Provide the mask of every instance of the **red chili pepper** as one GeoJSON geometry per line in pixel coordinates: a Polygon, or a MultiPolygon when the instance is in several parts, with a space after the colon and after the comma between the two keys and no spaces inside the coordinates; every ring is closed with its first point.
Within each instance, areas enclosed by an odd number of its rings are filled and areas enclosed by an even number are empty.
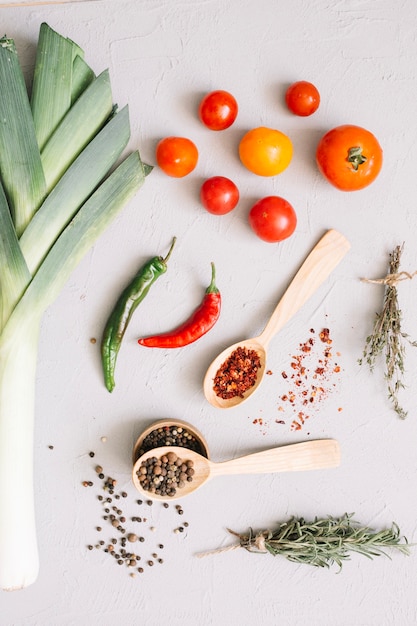
{"type": "Polygon", "coordinates": [[[169,332],[157,335],[139,339],[138,343],[146,347],[169,348],[177,348],[185,346],[197,340],[210,330],[218,320],[220,314],[221,304],[221,295],[215,284],[215,266],[212,262],[212,277],[211,282],[206,290],[204,298],[201,304],[185,322],[175,329],[169,332]]]}

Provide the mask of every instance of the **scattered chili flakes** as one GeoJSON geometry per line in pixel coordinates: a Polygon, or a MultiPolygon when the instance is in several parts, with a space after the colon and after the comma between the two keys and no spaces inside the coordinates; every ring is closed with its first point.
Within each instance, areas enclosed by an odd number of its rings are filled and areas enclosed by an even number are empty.
{"type": "MultiPolygon", "coordinates": [[[[322,353],[317,355],[316,331],[311,327],[309,339],[299,344],[299,350],[297,354],[291,355],[290,372],[282,371],[281,376],[290,387],[280,397],[280,402],[290,406],[291,411],[295,414],[290,426],[291,430],[298,431],[302,429],[305,423],[311,416],[311,412],[317,404],[325,400],[336,385],[331,379],[332,375],[341,373],[341,368],[339,364],[333,362],[333,355],[330,347],[333,343],[329,328],[323,328],[318,335],[321,343],[325,344],[322,353]]],[[[284,406],[280,403],[277,409],[281,412],[285,412],[284,406]]],[[[335,354],[340,357],[340,351],[335,354]]],[[[339,413],[342,408],[338,408],[339,413]]]]}
{"type": "Polygon", "coordinates": [[[221,366],[217,372],[213,382],[213,389],[217,396],[223,399],[230,399],[238,396],[243,398],[246,391],[255,385],[258,371],[261,367],[260,357],[256,351],[240,345],[221,366]]]}
{"type": "Polygon", "coordinates": [[[261,434],[265,435],[267,433],[268,427],[268,422],[263,419],[262,417],[257,417],[259,418],[252,419],[252,423],[257,426],[259,427],[261,434]]]}
{"type": "Polygon", "coordinates": [[[323,328],[319,335],[319,336],[322,342],[324,342],[331,345],[332,341],[330,338],[330,332],[328,328],[323,328]]]}

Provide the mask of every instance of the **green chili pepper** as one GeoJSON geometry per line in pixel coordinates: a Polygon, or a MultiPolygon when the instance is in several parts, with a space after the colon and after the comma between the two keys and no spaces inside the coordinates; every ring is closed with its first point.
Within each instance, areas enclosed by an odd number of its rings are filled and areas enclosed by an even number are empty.
{"type": "Polygon", "coordinates": [[[175,243],[176,239],[175,236],[165,259],[159,256],[150,259],[145,265],[144,264],[120,296],[106,324],[103,335],[101,346],[101,354],[105,385],[109,392],[112,392],[115,386],[114,374],[115,370],[117,357],[125,331],[136,308],[141,303],[148,293],[151,287],[158,277],[167,271],[167,263],[175,243]]]}

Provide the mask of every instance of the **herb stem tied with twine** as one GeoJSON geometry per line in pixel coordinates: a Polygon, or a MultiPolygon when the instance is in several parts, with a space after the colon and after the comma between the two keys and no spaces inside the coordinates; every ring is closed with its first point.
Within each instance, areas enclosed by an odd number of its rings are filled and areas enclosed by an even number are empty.
{"type": "Polygon", "coordinates": [[[358,553],[371,559],[383,555],[390,558],[387,550],[394,549],[408,556],[410,545],[406,538],[401,537],[399,528],[394,522],[391,527],[379,531],[375,531],[368,527],[360,525],[353,520],[352,514],[345,513],[342,517],[338,518],[329,517],[322,519],[315,518],[311,523],[301,518],[292,517],[289,521],[282,523],[274,530],[265,530],[255,533],[250,529],[249,534],[243,535],[227,529],[233,535],[238,538],[238,543],[212,551],[198,554],[200,557],[232,550],[238,548],[243,548],[252,553],[269,553],[274,556],[279,555],[290,561],[318,567],[328,567],[336,563],[342,569],[343,562],[349,559],[352,552],[358,553]]]}
{"type": "Polygon", "coordinates": [[[379,279],[361,279],[365,282],[385,285],[384,303],[381,313],[376,314],[372,333],[366,339],[363,355],[359,362],[361,366],[365,361],[372,372],[379,357],[385,357],[385,379],[387,383],[388,397],[392,403],[394,410],[401,419],[406,418],[408,413],[401,405],[398,398],[400,390],[404,388],[403,378],[405,371],[404,361],[406,340],[412,347],[417,347],[417,342],[409,340],[409,335],[402,331],[402,321],[403,315],[398,303],[398,294],[397,285],[400,281],[413,279],[417,272],[411,273],[399,270],[403,246],[397,246],[390,255],[389,272],[385,278],[379,279]]]}

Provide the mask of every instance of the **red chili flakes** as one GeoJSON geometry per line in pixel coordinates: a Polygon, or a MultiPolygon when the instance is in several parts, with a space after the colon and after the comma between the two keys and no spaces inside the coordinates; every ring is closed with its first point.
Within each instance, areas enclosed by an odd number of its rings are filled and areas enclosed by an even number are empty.
{"type": "Polygon", "coordinates": [[[330,338],[330,332],[328,328],[324,328],[319,334],[319,336],[322,342],[329,344],[333,343],[332,342],[332,340],[330,338]]]}
{"type": "Polygon", "coordinates": [[[266,421],[261,417],[258,417],[253,419],[251,417],[252,424],[258,427],[260,432],[262,435],[266,435],[268,431],[268,422],[266,421]]]}
{"type": "Polygon", "coordinates": [[[213,382],[213,389],[217,396],[224,399],[229,399],[237,396],[243,398],[246,391],[255,385],[258,371],[261,367],[260,357],[255,350],[239,346],[221,366],[217,372],[213,382]]]}
{"type": "Polygon", "coordinates": [[[300,411],[297,416],[297,419],[292,421],[291,426],[291,430],[301,430],[301,429],[305,422],[305,420],[309,418],[309,415],[306,415],[304,412],[300,411]]]}
{"type": "MultiPolygon", "coordinates": [[[[325,400],[336,385],[330,381],[330,377],[341,372],[340,366],[333,362],[333,356],[330,347],[333,342],[328,328],[323,328],[318,335],[320,342],[324,345],[321,354],[317,354],[317,349],[315,329],[310,328],[310,338],[299,344],[299,353],[291,355],[290,372],[283,371],[281,376],[289,386],[286,392],[280,394],[280,401],[286,404],[295,415],[290,427],[293,430],[301,430],[317,404],[325,400]]],[[[280,404],[278,410],[282,412],[286,409],[280,404]]],[[[339,351],[335,355],[340,356],[339,351]]],[[[338,411],[343,410],[339,407],[338,411]]]]}

